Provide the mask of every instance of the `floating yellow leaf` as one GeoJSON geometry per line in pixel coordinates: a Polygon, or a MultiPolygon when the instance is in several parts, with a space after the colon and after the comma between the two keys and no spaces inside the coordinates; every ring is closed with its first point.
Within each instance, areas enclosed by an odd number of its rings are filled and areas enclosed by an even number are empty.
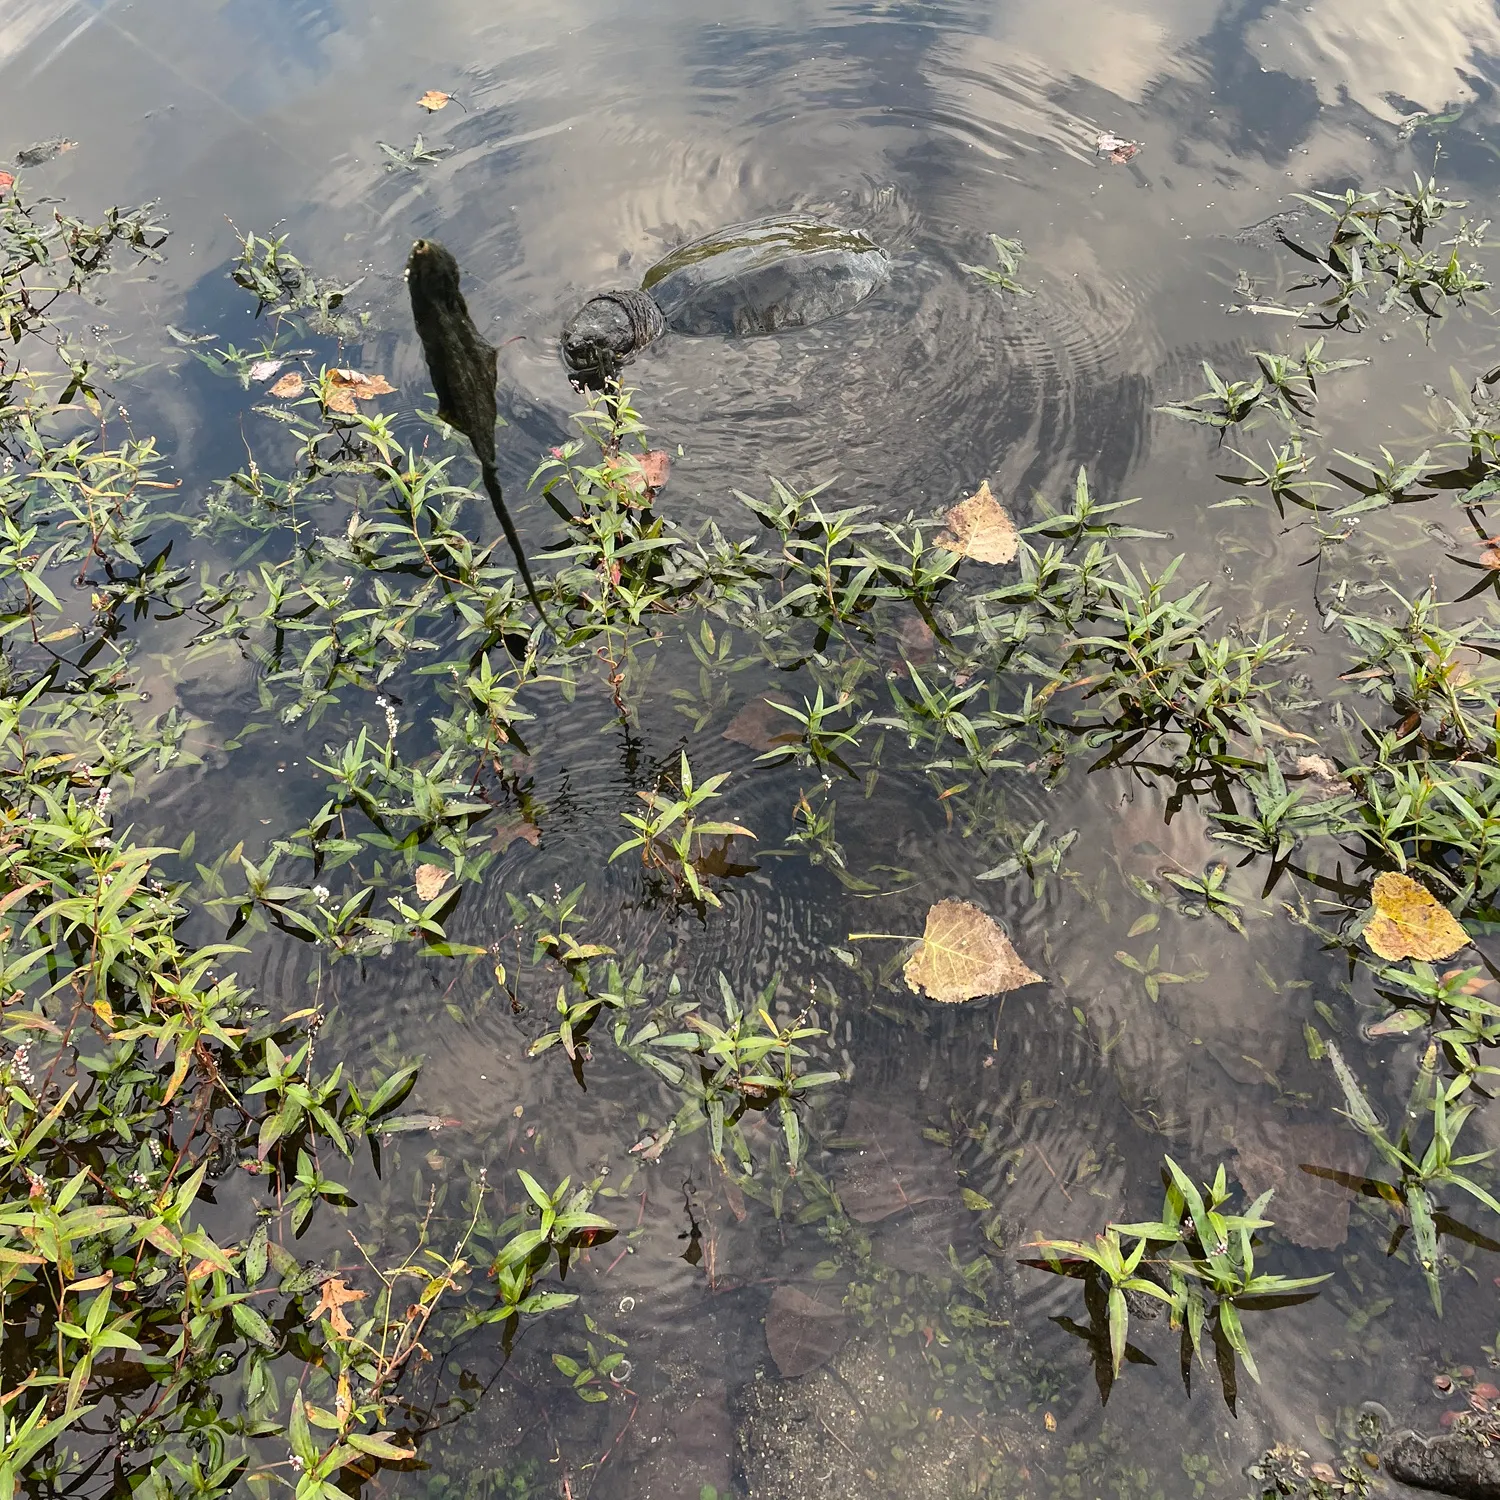
{"type": "Polygon", "coordinates": [[[441,109],[451,102],[454,96],[449,93],[437,90],[429,90],[421,96],[417,103],[429,112],[435,112],[441,109]]]}
{"type": "Polygon", "coordinates": [[[431,901],[437,896],[449,879],[451,872],[435,864],[422,864],[415,869],[415,886],[418,897],[425,902],[431,901]]]}
{"type": "Polygon", "coordinates": [[[978,561],[993,564],[1006,564],[1013,560],[1018,550],[1019,536],[1012,520],[990,491],[988,482],[984,481],[977,492],[948,511],[945,518],[952,532],[938,536],[938,545],[978,561]]]}
{"type": "Polygon", "coordinates": [[[992,918],[971,903],[945,899],[928,911],[924,934],[919,947],[904,967],[904,976],[911,989],[924,991],[932,1000],[944,1003],[957,1003],[984,996],[999,994],[1044,980],[1021,960],[1010,942],[992,918]]]}
{"type": "Polygon", "coordinates": [[[304,377],[299,373],[294,371],[284,375],[269,388],[269,394],[278,398],[295,398],[302,394],[305,386],[304,377]]]}
{"type": "Polygon", "coordinates": [[[352,369],[335,368],[328,371],[324,383],[323,403],[326,409],[348,415],[356,414],[356,400],[369,400],[379,395],[393,392],[395,388],[379,375],[370,376],[352,369]]]}
{"type": "Polygon", "coordinates": [[[1372,889],[1373,911],[1364,928],[1364,939],[1375,953],[1386,960],[1415,959],[1425,961],[1448,958],[1467,944],[1469,938],[1459,923],[1424,887],[1406,875],[1387,871],[1376,878],[1372,889]]]}

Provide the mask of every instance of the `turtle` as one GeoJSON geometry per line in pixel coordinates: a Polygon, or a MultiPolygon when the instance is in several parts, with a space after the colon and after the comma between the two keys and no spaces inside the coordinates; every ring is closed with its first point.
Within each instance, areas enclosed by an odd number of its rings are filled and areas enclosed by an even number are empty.
{"type": "Polygon", "coordinates": [[[668,329],[688,335],[747,335],[809,325],[843,312],[862,301],[890,280],[890,257],[867,234],[804,215],[782,215],[726,227],[676,248],[646,271],[639,289],[610,290],[590,298],[562,328],[562,356],[574,378],[588,384],[614,377],[623,363],[668,329]]]}

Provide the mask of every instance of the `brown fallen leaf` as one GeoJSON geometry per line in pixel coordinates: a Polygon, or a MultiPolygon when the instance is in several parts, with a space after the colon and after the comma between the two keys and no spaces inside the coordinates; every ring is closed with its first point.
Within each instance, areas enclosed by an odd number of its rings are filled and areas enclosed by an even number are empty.
{"type": "Polygon", "coordinates": [[[433,900],[441,891],[451,877],[450,871],[434,864],[422,864],[416,868],[414,878],[417,895],[424,903],[433,900]]]}
{"type": "Polygon", "coordinates": [[[1019,535],[1010,517],[992,494],[987,479],[974,494],[947,512],[945,518],[952,532],[938,536],[936,544],[976,561],[999,565],[1012,562],[1019,547],[1019,535]]]}
{"type": "Polygon", "coordinates": [[[779,696],[755,698],[738,712],[722,732],[724,739],[762,752],[801,738],[792,726],[792,721],[773,706],[776,702],[786,703],[790,701],[779,696]]]}
{"type": "Polygon", "coordinates": [[[1468,935],[1454,917],[1424,887],[1410,877],[1394,872],[1385,872],[1375,879],[1372,890],[1372,911],[1362,933],[1367,943],[1378,956],[1393,961],[1409,958],[1425,961],[1448,958],[1469,943],[1468,935]]]}
{"type": "Polygon", "coordinates": [[[0,171],[0,193],[6,192],[13,186],[15,179],[13,174],[4,171],[0,171]]]}
{"type": "Polygon", "coordinates": [[[308,1319],[309,1323],[315,1322],[327,1311],[330,1324],[335,1333],[347,1336],[352,1332],[351,1325],[342,1311],[343,1305],[361,1300],[367,1295],[361,1290],[348,1288],[342,1278],[332,1277],[321,1284],[319,1300],[308,1319]]]}
{"type": "Polygon", "coordinates": [[[418,104],[430,113],[435,112],[445,107],[454,98],[453,94],[437,90],[429,90],[418,99],[418,104]]]}
{"type": "Polygon", "coordinates": [[[356,401],[372,399],[377,396],[393,392],[395,388],[380,375],[371,376],[352,369],[334,368],[327,372],[324,382],[323,403],[326,409],[348,415],[357,413],[356,401]]]}
{"type": "Polygon", "coordinates": [[[768,1349],[782,1378],[794,1378],[810,1372],[829,1361],[842,1347],[850,1335],[849,1323],[839,1309],[822,1303],[793,1287],[782,1285],[773,1291],[765,1324],[768,1349]]]}
{"type": "Polygon", "coordinates": [[[1489,546],[1480,554],[1479,561],[1483,567],[1494,570],[1500,569],[1500,548],[1489,546]]]}
{"type": "Polygon", "coordinates": [[[294,371],[282,376],[269,389],[269,394],[278,398],[294,398],[301,395],[305,387],[304,377],[299,373],[294,371]]]}
{"type": "Polygon", "coordinates": [[[958,1003],[985,996],[1000,994],[1034,983],[1046,982],[1021,960],[996,921],[971,903],[947,899],[934,905],[928,912],[924,934],[919,947],[904,967],[904,977],[912,991],[925,991],[930,999],[943,1003],[958,1003]]]}

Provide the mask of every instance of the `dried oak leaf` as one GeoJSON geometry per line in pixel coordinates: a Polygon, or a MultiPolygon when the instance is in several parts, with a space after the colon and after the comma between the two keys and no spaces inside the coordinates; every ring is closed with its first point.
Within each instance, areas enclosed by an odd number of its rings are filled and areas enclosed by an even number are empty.
{"type": "Polygon", "coordinates": [[[437,90],[428,90],[418,100],[419,105],[430,113],[441,109],[453,100],[453,94],[437,90]]]}
{"type": "Polygon", "coordinates": [[[995,921],[972,903],[946,899],[930,908],[919,947],[905,965],[904,976],[912,991],[924,990],[930,999],[943,1003],[958,1003],[985,996],[1000,994],[1031,984],[1046,982],[1020,959],[1012,945],[995,921]]]}
{"type": "Polygon", "coordinates": [[[945,519],[952,532],[938,536],[936,544],[976,561],[998,565],[1012,562],[1018,549],[1019,537],[1013,521],[992,494],[987,479],[975,493],[947,512],[945,519]]]}
{"type": "Polygon", "coordinates": [[[370,376],[352,369],[336,368],[329,371],[325,381],[324,405],[326,409],[348,415],[356,414],[356,400],[372,400],[376,396],[393,392],[395,388],[379,375],[370,376]]]}
{"type": "Polygon", "coordinates": [[[320,1291],[319,1300],[308,1319],[310,1323],[315,1322],[327,1311],[331,1327],[336,1333],[346,1336],[352,1332],[351,1325],[342,1311],[342,1305],[361,1300],[366,1296],[364,1291],[347,1287],[341,1277],[331,1277],[323,1282],[320,1291]]]}
{"type": "Polygon", "coordinates": [[[839,1309],[827,1306],[793,1287],[782,1285],[773,1291],[765,1325],[768,1349],[779,1373],[785,1378],[794,1378],[810,1372],[832,1359],[849,1337],[849,1325],[839,1309]]]}
{"type": "Polygon", "coordinates": [[[434,864],[422,864],[416,868],[414,878],[417,895],[423,902],[429,902],[437,896],[451,877],[450,871],[434,864]]]}
{"type": "Polygon", "coordinates": [[[1462,926],[1424,887],[1410,877],[1387,871],[1376,878],[1372,890],[1372,913],[1364,926],[1364,939],[1378,956],[1393,961],[1409,958],[1425,961],[1449,958],[1470,941],[1462,926]]]}
{"type": "Polygon", "coordinates": [[[305,387],[304,377],[300,373],[293,371],[283,376],[269,388],[269,394],[278,398],[294,398],[301,395],[305,387]]]}

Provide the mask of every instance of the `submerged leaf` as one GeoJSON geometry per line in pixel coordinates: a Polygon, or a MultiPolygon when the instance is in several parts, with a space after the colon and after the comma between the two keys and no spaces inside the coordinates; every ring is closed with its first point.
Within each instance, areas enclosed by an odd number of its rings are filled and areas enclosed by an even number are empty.
{"type": "Polygon", "coordinates": [[[851,1105],[838,1139],[830,1144],[837,1147],[833,1175],[839,1200],[849,1217],[860,1224],[873,1224],[950,1195],[954,1186],[951,1162],[922,1132],[915,1121],[887,1103],[856,1099],[851,1105]]]}
{"type": "Polygon", "coordinates": [[[904,967],[904,976],[911,990],[923,990],[932,1000],[954,1004],[984,996],[1000,994],[1034,983],[1046,982],[1020,959],[1012,945],[995,921],[972,903],[946,899],[930,908],[920,946],[904,967]]]}
{"type": "Polygon", "coordinates": [[[993,496],[986,479],[975,493],[947,512],[945,519],[952,532],[940,535],[937,540],[938,545],[974,560],[997,565],[1009,563],[1014,559],[1019,545],[1019,535],[1009,515],[993,496]]]}
{"type": "Polygon", "coordinates": [[[1252,1201],[1268,1190],[1276,1193],[1270,1211],[1278,1231],[1294,1243],[1308,1248],[1335,1249],[1347,1238],[1352,1194],[1338,1182],[1338,1175],[1351,1176],[1362,1171],[1368,1149],[1359,1138],[1337,1124],[1308,1121],[1285,1123],[1270,1115],[1248,1131],[1238,1145],[1233,1164],[1237,1177],[1252,1201]]]}
{"type": "Polygon", "coordinates": [[[1410,877],[1388,871],[1377,877],[1372,888],[1373,911],[1364,928],[1365,941],[1377,955],[1388,960],[1413,959],[1427,961],[1451,957],[1468,943],[1468,935],[1454,917],[1424,887],[1410,877]]]}
{"type": "Polygon", "coordinates": [[[430,902],[439,894],[451,876],[451,872],[438,865],[430,864],[422,864],[416,868],[414,879],[417,895],[423,902],[430,902]]]}
{"type": "Polygon", "coordinates": [[[799,740],[799,734],[791,728],[791,721],[774,706],[778,703],[790,703],[787,699],[778,696],[756,698],[739,710],[721,734],[723,739],[763,752],[799,740]]]}
{"type": "Polygon", "coordinates": [[[793,1287],[781,1285],[773,1292],[765,1324],[768,1350],[782,1378],[793,1378],[808,1373],[829,1361],[849,1338],[849,1325],[839,1308],[827,1306],[793,1287]]]}
{"type": "Polygon", "coordinates": [[[294,371],[280,377],[269,389],[269,394],[278,398],[294,398],[299,396],[303,393],[305,386],[304,377],[299,373],[294,371]]]}

